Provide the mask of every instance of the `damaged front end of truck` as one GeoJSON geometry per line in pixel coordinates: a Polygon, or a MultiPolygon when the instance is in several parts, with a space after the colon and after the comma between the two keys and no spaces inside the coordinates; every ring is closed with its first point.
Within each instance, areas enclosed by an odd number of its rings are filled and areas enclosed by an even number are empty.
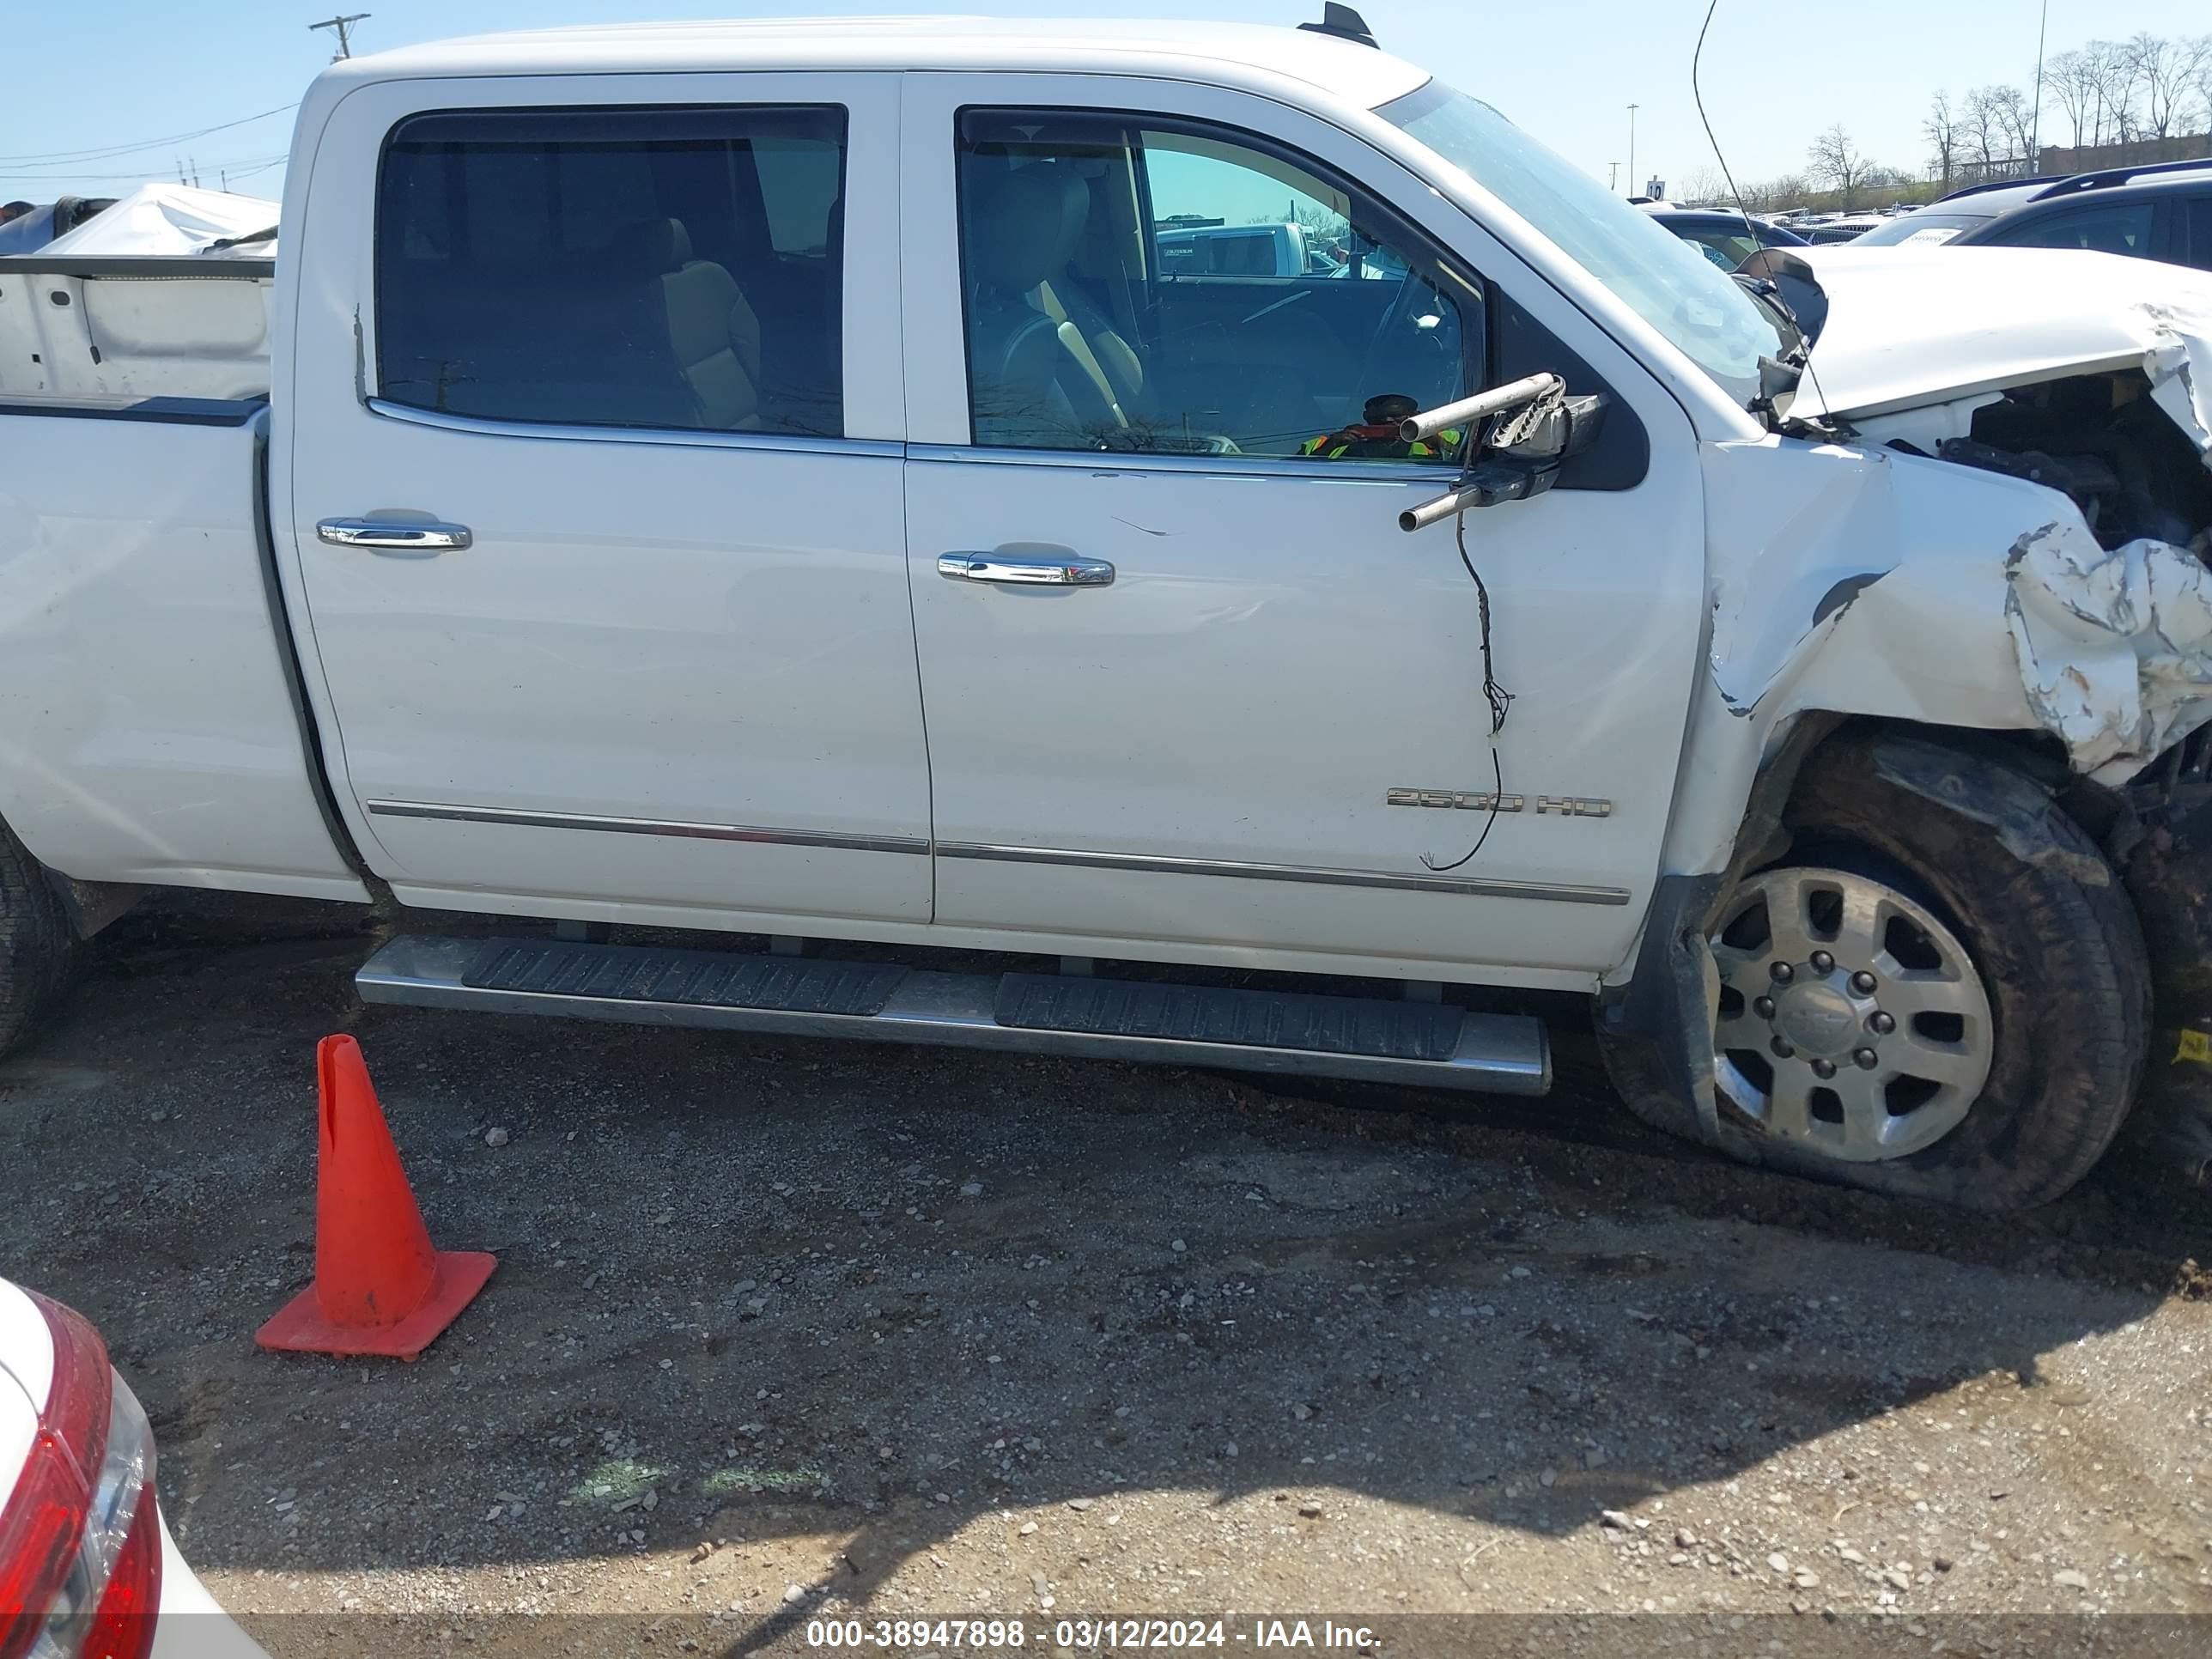
{"type": "MultiPolygon", "coordinates": [[[[1797,278],[1816,277],[1825,316],[1779,445],[1716,446],[1707,468],[1711,610],[1707,722],[1763,758],[1747,819],[1701,845],[1677,831],[1669,867],[1682,872],[1674,917],[1658,913],[1635,978],[1656,968],[1662,984],[1620,987],[1601,1016],[1619,1025],[1634,1000],[1718,1003],[1706,941],[1729,891],[1787,844],[1782,806],[1805,759],[1838,731],[1890,732],[1902,746],[1881,763],[1887,779],[1947,811],[1992,814],[1991,827],[2035,857],[2081,858],[2045,836],[2036,812],[1961,801],[1959,772],[1924,757],[1995,744],[2059,811],[2094,836],[2130,896],[2150,953],[2155,1023],[2130,1134],[2203,1181],[2212,1175],[2212,278],[2172,266],[2059,252],[1796,249],[1797,278]]],[[[1682,1056],[1704,1138],[1724,1145],[1729,1103],[1699,1055],[1682,1056]]]]}

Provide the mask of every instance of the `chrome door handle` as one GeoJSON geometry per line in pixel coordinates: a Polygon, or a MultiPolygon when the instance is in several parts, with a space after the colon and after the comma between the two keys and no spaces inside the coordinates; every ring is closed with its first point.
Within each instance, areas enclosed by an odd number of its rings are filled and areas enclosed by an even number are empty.
{"type": "Polygon", "coordinates": [[[472,534],[466,526],[454,524],[362,519],[326,519],[317,523],[318,539],[334,546],[363,548],[380,552],[430,557],[441,551],[467,549],[472,544],[472,534]]]}
{"type": "Polygon", "coordinates": [[[939,556],[938,571],[945,579],[994,584],[1039,585],[1072,586],[1103,586],[1114,583],[1116,569],[1109,561],[1070,553],[1054,556],[987,552],[952,552],[939,556]]]}

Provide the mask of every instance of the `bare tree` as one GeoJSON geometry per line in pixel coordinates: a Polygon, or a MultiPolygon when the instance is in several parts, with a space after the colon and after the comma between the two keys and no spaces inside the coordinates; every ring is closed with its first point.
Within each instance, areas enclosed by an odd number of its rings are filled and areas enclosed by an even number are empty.
{"type": "Polygon", "coordinates": [[[1838,191],[1844,211],[1850,210],[1855,192],[1863,185],[1870,161],[1858,149],[1840,122],[1819,136],[1808,150],[1808,168],[1814,178],[1838,191]]]}
{"type": "Polygon", "coordinates": [[[2212,133],[2212,34],[2207,34],[2188,43],[2186,79],[2197,100],[2193,124],[2196,131],[2212,133]]]}
{"type": "Polygon", "coordinates": [[[1745,208],[1756,214],[1767,214],[1802,204],[1808,191],[1807,180],[1802,175],[1786,174],[1771,179],[1747,183],[1742,190],[1745,208]]]}
{"type": "Polygon", "coordinates": [[[2032,163],[2033,158],[2030,153],[2033,146],[2033,113],[2030,99],[2018,88],[2008,84],[1988,88],[1990,113],[2007,157],[2027,157],[2032,163]]]}
{"type": "Polygon", "coordinates": [[[1692,172],[1674,191],[1674,199],[1685,204],[1734,206],[1733,198],[1725,176],[1720,167],[1709,166],[1692,172]]]}
{"type": "Polygon", "coordinates": [[[2136,127],[2133,106],[2135,74],[2127,47],[2110,41],[2093,41],[2087,49],[2094,61],[2096,118],[2094,143],[2100,144],[2109,142],[2125,142],[2133,137],[2136,127]]]}
{"type": "Polygon", "coordinates": [[[1963,146],[1987,171],[1996,160],[2003,147],[1994,95],[1997,88],[1986,87],[1972,90],[1965,100],[1960,119],[1963,146]]]}
{"type": "Polygon", "coordinates": [[[1922,130],[1930,146],[1940,179],[1948,189],[1953,176],[1961,140],[1958,120],[1952,109],[1948,92],[1941,89],[1934,94],[1922,130]]]}
{"type": "Polygon", "coordinates": [[[2180,99],[2185,95],[2191,66],[2186,45],[2143,32],[2131,38],[2124,48],[2132,88],[2139,96],[2144,127],[2150,136],[2164,138],[2172,131],[2180,99]]]}
{"type": "Polygon", "coordinates": [[[2071,133],[2070,143],[2075,147],[2081,146],[2091,125],[2097,101],[2097,66],[2089,50],[2078,48],[2055,55],[2045,68],[2045,86],[2067,116],[2071,133]]]}

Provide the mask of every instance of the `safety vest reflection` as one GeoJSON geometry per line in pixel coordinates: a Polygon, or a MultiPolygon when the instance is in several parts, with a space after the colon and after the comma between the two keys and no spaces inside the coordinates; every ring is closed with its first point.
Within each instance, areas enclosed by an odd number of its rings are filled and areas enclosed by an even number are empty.
{"type": "Polygon", "coordinates": [[[1401,423],[1418,413],[1419,405],[1413,398],[1401,394],[1382,394],[1366,400],[1361,422],[1310,440],[1298,452],[1301,456],[1320,459],[1389,459],[1433,458],[1449,453],[1459,447],[1462,434],[1455,428],[1445,428],[1428,440],[1408,442],[1400,436],[1401,423]]]}

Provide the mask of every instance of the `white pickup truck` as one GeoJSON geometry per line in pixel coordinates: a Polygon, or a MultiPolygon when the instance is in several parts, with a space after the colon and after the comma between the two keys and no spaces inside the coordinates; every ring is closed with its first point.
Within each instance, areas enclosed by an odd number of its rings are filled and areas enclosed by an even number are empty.
{"type": "MultiPolygon", "coordinates": [[[[82,939],[150,885],[216,888],[514,916],[495,941],[399,933],[359,973],[371,1001],[1151,1059],[1535,1093],[1551,1080],[1539,990],[1589,997],[1615,1079],[1638,1112],[1733,1154],[1893,1192],[1998,1209],[2050,1200],[2100,1157],[2143,1086],[2187,1098],[2212,1054],[2203,865],[2212,675],[2212,283],[2184,270],[2075,252],[1817,250],[1760,283],[1735,280],[1477,101],[1382,51],[1335,6],[1319,27],[831,20],[547,31],[335,64],[301,105],[276,258],[191,280],[274,282],[265,396],[10,398],[0,424],[0,1047],[32,1030],[82,939]],[[1158,223],[1346,222],[1393,279],[1163,271],[1158,223]],[[609,939],[611,926],[736,936],[688,947],[609,939]]],[[[40,268],[45,303],[161,273],[40,268]]]]}

